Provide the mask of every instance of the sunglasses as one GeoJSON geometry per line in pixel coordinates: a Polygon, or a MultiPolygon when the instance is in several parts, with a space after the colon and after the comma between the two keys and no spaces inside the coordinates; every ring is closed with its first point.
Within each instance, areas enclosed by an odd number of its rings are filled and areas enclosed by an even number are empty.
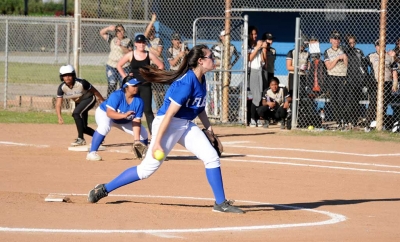
{"type": "Polygon", "coordinates": [[[215,59],[213,58],[215,58],[213,54],[209,55],[211,56],[205,56],[202,58],[207,58],[213,60],[215,59]]]}
{"type": "Polygon", "coordinates": [[[123,32],[125,30],[119,29],[117,29],[114,31],[118,33],[119,32],[123,32]]]}

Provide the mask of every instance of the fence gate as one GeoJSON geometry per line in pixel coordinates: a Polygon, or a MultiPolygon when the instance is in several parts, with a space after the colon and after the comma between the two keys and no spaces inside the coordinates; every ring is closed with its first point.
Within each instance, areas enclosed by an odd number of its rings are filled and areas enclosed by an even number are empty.
{"type": "Polygon", "coordinates": [[[246,60],[247,58],[247,42],[243,41],[247,39],[247,21],[243,18],[239,17],[235,18],[231,18],[231,24],[230,33],[224,31],[225,25],[225,17],[204,17],[195,19],[193,26],[193,45],[203,44],[209,46],[215,57],[216,70],[206,73],[208,96],[206,107],[207,114],[211,121],[222,124],[246,124],[247,76],[246,60]],[[230,35],[230,49],[228,69],[224,68],[224,52],[223,39],[230,35]],[[228,91],[226,91],[224,96],[224,88],[228,88],[228,91]],[[224,74],[226,76],[224,82],[224,74]]]}

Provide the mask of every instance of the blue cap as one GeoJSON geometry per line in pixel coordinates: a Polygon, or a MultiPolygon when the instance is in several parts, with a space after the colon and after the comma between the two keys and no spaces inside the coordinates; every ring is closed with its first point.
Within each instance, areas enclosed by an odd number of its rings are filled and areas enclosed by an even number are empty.
{"type": "Polygon", "coordinates": [[[123,88],[126,88],[128,86],[135,86],[141,83],[135,78],[133,78],[131,79],[123,85],[123,88]]]}

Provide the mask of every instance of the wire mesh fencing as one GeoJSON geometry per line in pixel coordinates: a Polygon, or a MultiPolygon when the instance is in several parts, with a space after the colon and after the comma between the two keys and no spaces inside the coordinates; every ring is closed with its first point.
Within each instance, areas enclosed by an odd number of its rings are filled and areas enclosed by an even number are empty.
{"type": "MultiPolygon", "coordinates": [[[[379,115],[383,115],[385,130],[392,130],[400,119],[398,81],[396,84],[400,49],[398,24],[400,7],[395,1],[388,1],[386,32],[380,34],[380,2],[372,1],[332,1],[328,0],[316,1],[307,0],[303,1],[262,1],[238,0],[231,3],[231,16],[241,18],[246,14],[250,15],[250,25],[280,26],[280,23],[269,18],[269,13],[296,13],[301,20],[300,25],[302,44],[309,55],[306,66],[299,73],[297,95],[298,114],[294,118],[298,128],[350,129],[358,127],[368,131],[379,115]],[[379,56],[374,42],[384,36],[386,40],[385,75],[382,89],[378,88],[379,56]],[[265,13],[265,23],[252,21],[250,12],[265,13]],[[382,102],[377,98],[378,90],[382,90],[383,97],[382,102]],[[339,38],[331,38],[333,30],[338,32],[339,38]],[[334,66],[329,66],[329,62],[336,62],[334,66]],[[311,51],[311,45],[318,48],[311,51]]],[[[88,80],[106,97],[107,85],[106,65],[110,50],[109,43],[100,36],[99,31],[106,26],[121,24],[125,27],[127,37],[132,39],[138,34],[144,32],[152,14],[156,12],[155,37],[161,40],[161,57],[167,69],[171,69],[172,59],[175,49],[191,48],[194,41],[198,44],[206,44],[218,56],[218,47],[221,43],[220,35],[224,29],[225,1],[219,0],[156,1],[152,0],[90,0],[81,2],[82,20],[80,31],[81,50],[79,60],[80,76],[88,80]],[[179,36],[180,47],[176,47],[173,43],[174,36],[179,36]],[[201,19],[194,25],[197,18],[201,19]]],[[[73,64],[73,39],[75,31],[73,18],[52,18],[0,16],[0,34],[9,38],[0,38],[0,51],[5,54],[0,55],[0,75],[7,78],[7,83],[0,77],[0,94],[2,107],[11,108],[27,108],[41,110],[53,110],[54,98],[59,81],[58,70],[62,64],[73,64]]],[[[208,74],[209,94],[206,111],[215,122],[248,124],[248,109],[245,103],[248,83],[246,83],[247,32],[244,28],[244,20],[232,19],[229,36],[239,58],[236,62],[226,69],[222,65],[213,72],[208,74]],[[224,76],[229,81],[224,83],[224,76]]],[[[278,38],[273,45],[278,53],[275,63],[275,73],[288,88],[292,90],[287,65],[287,53],[293,49],[295,39],[290,43],[280,43],[278,38]]],[[[153,85],[153,110],[156,111],[162,103],[167,86],[153,85]]],[[[233,51],[230,55],[230,61],[234,62],[236,58],[233,51]]],[[[300,55],[293,54],[299,64],[300,55]]]]}

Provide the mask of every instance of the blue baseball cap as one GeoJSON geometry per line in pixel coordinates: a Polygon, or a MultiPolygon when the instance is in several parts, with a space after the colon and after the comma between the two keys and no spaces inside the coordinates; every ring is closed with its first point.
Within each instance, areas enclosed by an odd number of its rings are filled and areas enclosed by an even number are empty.
{"type": "Polygon", "coordinates": [[[131,79],[123,85],[123,88],[126,88],[128,86],[135,86],[141,83],[141,82],[136,79],[137,78],[133,78],[131,79]]]}

